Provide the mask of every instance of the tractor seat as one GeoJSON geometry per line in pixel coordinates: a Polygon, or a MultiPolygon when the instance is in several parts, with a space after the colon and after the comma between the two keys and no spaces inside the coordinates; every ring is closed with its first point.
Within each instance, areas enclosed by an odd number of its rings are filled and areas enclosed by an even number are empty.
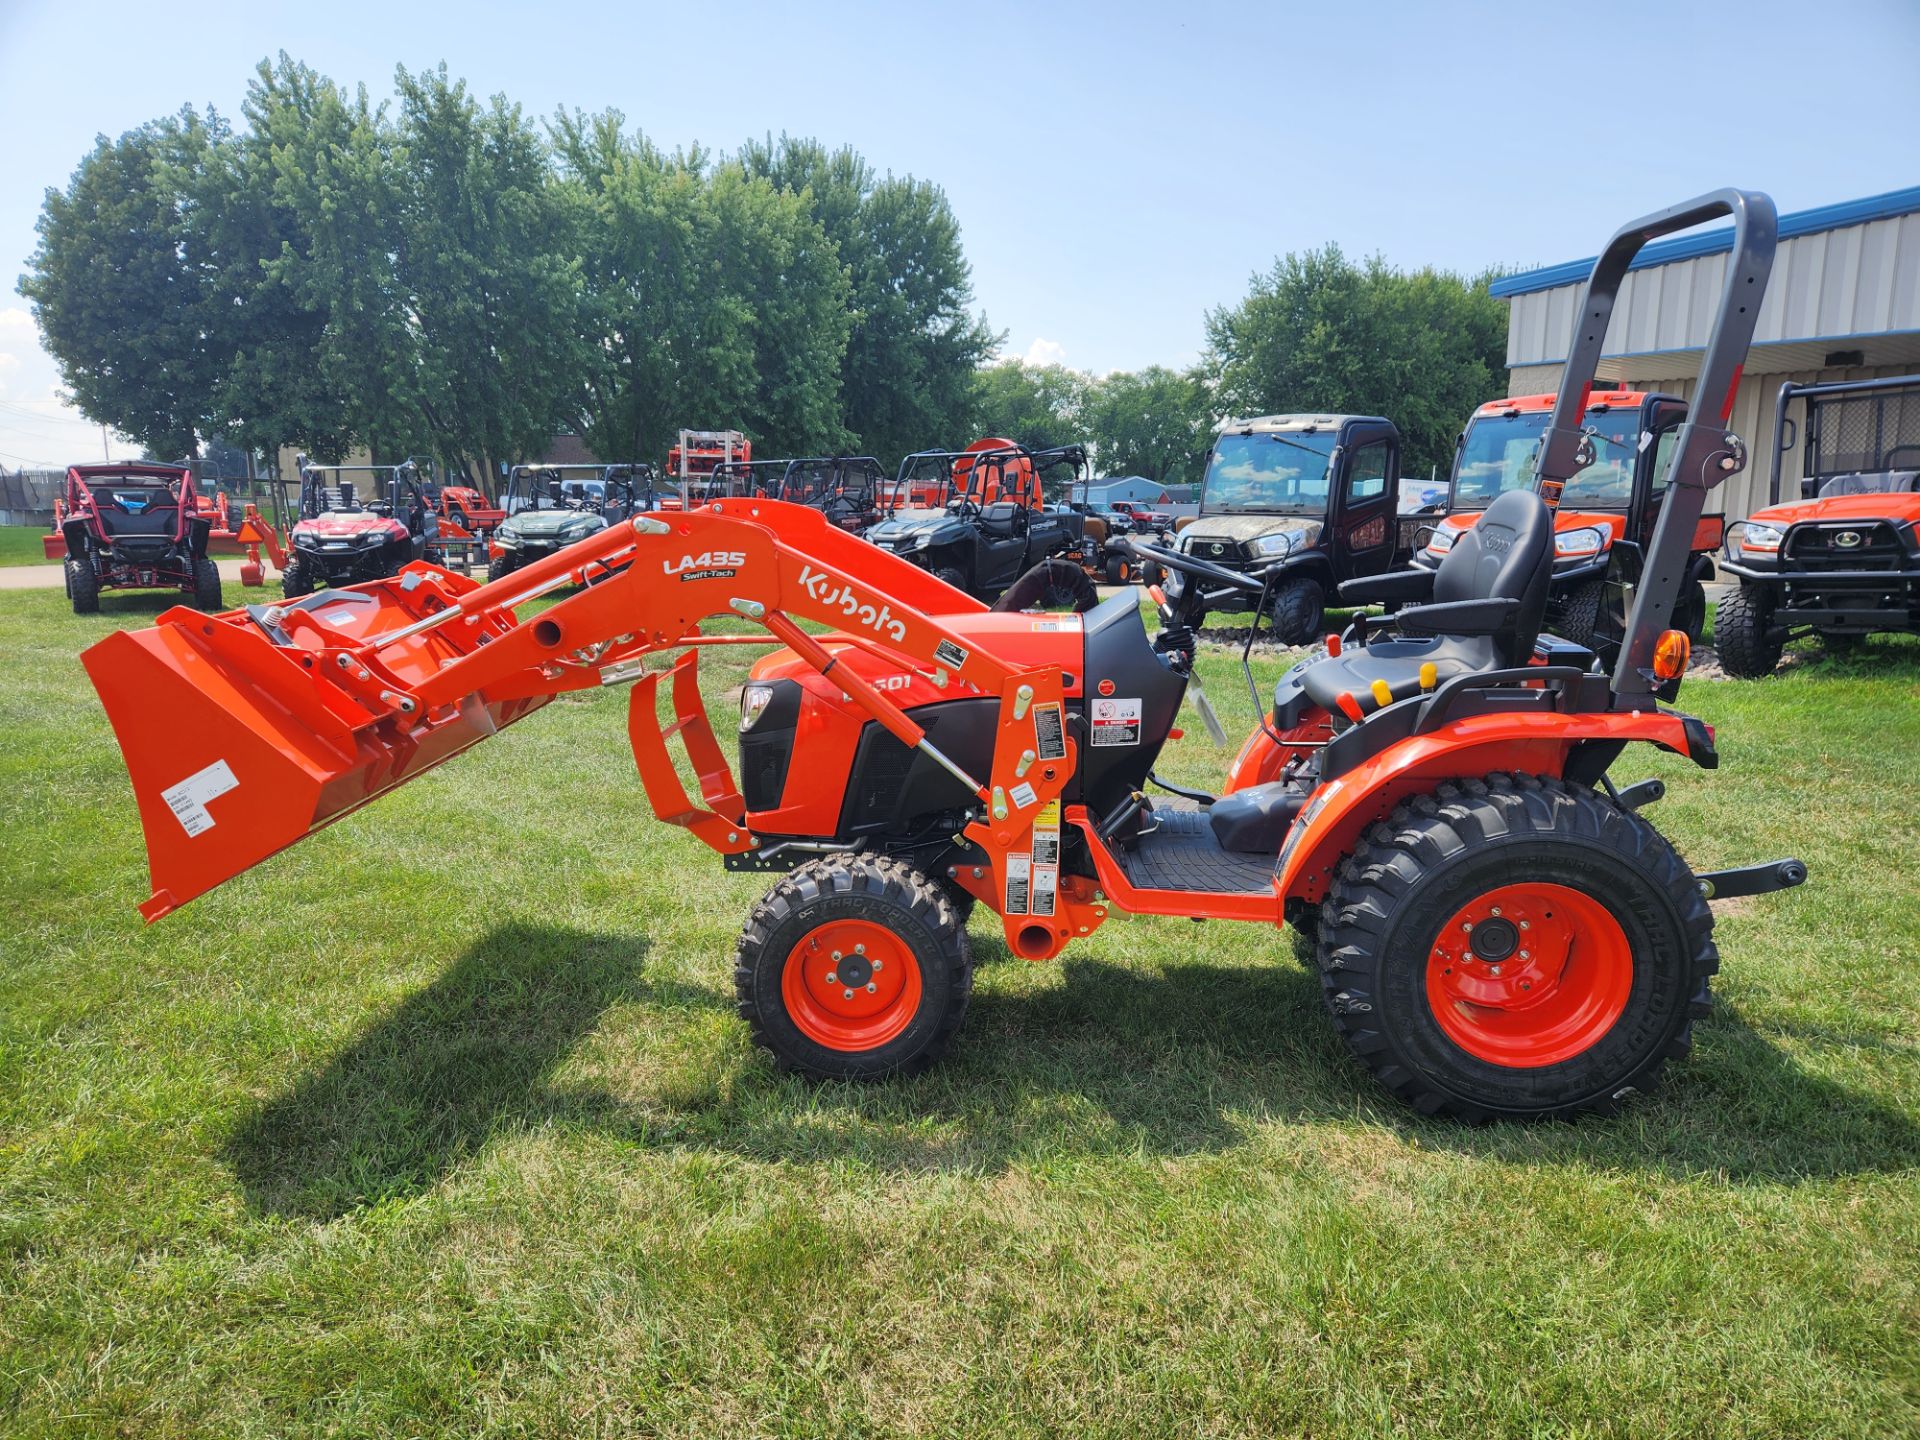
{"type": "Polygon", "coordinates": [[[1465,674],[1524,665],[1530,660],[1544,617],[1554,552],[1552,515],[1537,494],[1524,490],[1502,493],[1455,544],[1436,571],[1411,571],[1347,582],[1339,591],[1345,601],[1396,600],[1417,601],[1388,619],[1399,632],[1383,631],[1367,644],[1315,662],[1283,677],[1275,696],[1277,714],[1290,687],[1329,712],[1337,730],[1351,722],[1335,704],[1340,693],[1351,694],[1365,713],[1378,707],[1371,694],[1375,680],[1384,680],[1397,696],[1417,691],[1421,666],[1432,662],[1440,682],[1465,674]]]}
{"type": "Polygon", "coordinates": [[[178,521],[178,508],[170,502],[151,505],[137,512],[113,504],[97,506],[97,513],[101,527],[108,536],[116,540],[134,537],[164,537],[170,539],[174,535],[178,521]]]}

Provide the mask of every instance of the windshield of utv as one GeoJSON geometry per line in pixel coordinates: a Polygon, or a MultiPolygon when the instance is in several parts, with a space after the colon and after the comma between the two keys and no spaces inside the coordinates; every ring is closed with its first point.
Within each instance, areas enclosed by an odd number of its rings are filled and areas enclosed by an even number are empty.
{"type": "MultiPolygon", "coordinates": [[[[1495,497],[1510,490],[1530,488],[1534,482],[1537,445],[1550,417],[1550,412],[1540,411],[1520,414],[1477,416],[1470,422],[1456,460],[1453,510],[1485,509],[1495,497]]],[[[1588,410],[1582,427],[1594,433],[1595,462],[1566,483],[1561,502],[1567,508],[1625,509],[1630,501],[1639,429],[1639,409],[1604,410],[1598,407],[1588,410]]]]}
{"type": "Polygon", "coordinates": [[[1222,434],[1216,438],[1204,480],[1200,508],[1202,514],[1247,514],[1323,515],[1327,508],[1330,463],[1337,441],[1337,431],[1318,433],[1274,433],[1222,434]]]}

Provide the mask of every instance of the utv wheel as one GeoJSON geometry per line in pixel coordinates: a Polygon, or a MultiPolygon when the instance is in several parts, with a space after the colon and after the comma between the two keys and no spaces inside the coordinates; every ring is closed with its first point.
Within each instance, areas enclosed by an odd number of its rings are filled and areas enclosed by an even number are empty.
{"type": "Polygon", "coordinates": [[[850,855],[808,862],[775,886],[750,914],[736,951],[735,983],[738,1013],[749,1023],[755,1043],[770,1051],[779,1067],[823,1079],[874,1079],[922,1071],[944,1052],[964,1016],[971,990],[971,956],[963,924],[943,891],[920,872],[898,860],[850,855]]]}
{"type": "Polygon", "coordinates": [[[1498,774],[1439,788],[1400,807],[1344,861],[1322,913],[1318,955],[1326,1001],[1348,1047],[1381,1083],[1421,1112],[1470,1120],[1555,1118],[1613,1110],[1634,1092],[1652,1089],[1665,1062],[1690,1050],[1692,1023],[1710,1010],[1709,978],[1718,968],[1711,913],[1688,867],[1649,823],[1593,793],[1558,780],[1498,774]]]}
{"type": "Polygon", "coordinates": [[[1595,645],[1605,588],[1603,579],[1592,579],[1570,591],[1560,606],[1560,619],[1552,628],[1552,633],[1563,640],[1590,649],[1595,645]]]}
{"type": "Polygon", "coordinates": [[[931,572],[935,578],[965,593],[968,589],[965,574],[955,567],[938,567],[931,572]]]}
{"type": "Polygon", "coordinates": [[[1130,577],[1128,562],[1119,556],[1108,556],[1105,562],[1105,575],[1106,583],[1113,585],[1127,584],[1130,577]]]}
{"type": "Polygon", "coordinates": [[[68,559],[66,577],[68,593],[75,614],[93,614],[99,611],[99,585],[97,573],[86,556],[68,559]]]}
{"type": "Polygon", "coordinates": [[[1321,637],[1324,620],[1325,592],[1316,580],[1303,577],[1281,582],[1269,604],[1273,636],[1280,643],[1291,646],[1306,645],[1321,637]]]}
{"type": "Polygon", "coordinates": [[[221,578],[216,564],[212,559],[203,557],[194,563],[193,607],[204,612],[217,612],[225,609],[221,578]]]}
{"type": "Polygon", "coordinates": [[[1690,644],[1699,644],[1704,630],[1707,602],[1703,583],[1695,578],[1684,582],[1673,612],[1672,627],[1686,634],[1690,644]]]}
{"type": "Polygon", "coordinates": [[[504,553],[490,560],[487,573],[489,582],[497,581],[512,573],[516,566],[516,557],[510,553],[504,553]]]}
{"type": "Polygon", "coordinates": [[[1783,648],[1780,639],[1769,635],[1773,619],[1773,601],[1768,591],[1742,582],[1737,590],[1727,593],[1719,603],[1715,623],[1715,646],[1725,673],[1740,678],[1758,678],[1772,673],[1779,663],[1783,648]]]}
{"type": "Polygon", "coordinates": [[[282,585],[284,598],[291,599],[303,597],[312,593],[315,588],[307,565],[298,554],[289,558],[283,572],[282,585]]]}

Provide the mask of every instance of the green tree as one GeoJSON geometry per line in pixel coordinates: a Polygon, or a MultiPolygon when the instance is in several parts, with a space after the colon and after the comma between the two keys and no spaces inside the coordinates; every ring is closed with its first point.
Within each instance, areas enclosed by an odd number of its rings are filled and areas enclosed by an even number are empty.
{"type": "Polygon", "coordinates": [[[577,389],[577,425],[596,453],[623,457],[661,454],[679,428],[739,428],[768,454],[837,449],[849,440],[841,420],[840,375],[850,322],[848,277],[822,227],[809,215],[806,201],[736,164],[714,164],[703,151],[665,155],[638,133],[627,135],[617,111],[594,116],[561,115],[552,127],[585,282],[586,329],[596,338],[577,389]]]}
{"type": "Polygon", "coordinates": [[[1099,470],[1106,475],[1137,474],[1165,485],[1199,480],[1199,462],[1207,446],[1210,429],[1210,395],[1199,371],[1180,373],[1152,365],[1138,372],[1115,372],[1090,383],[1084,406],[1084,430],[1095,448],[1099,470]]]}
{"type": "Polygon", "coordinates": [[[833,245],[851,280],[851,328],[841,364],[841,421],[852,443],[890,462],[910,450],[960,443],[973,401],[975,371],[999,339],[972,310],[971,280],[956,218],[940,187],[911,177],[879,176],[849,147],[830,151],[819,141],[784,136],[744,145],[737,159],[746,171],[802,198],[833,245]]]}
{"type": "Polygon", "coordinates": [[[975,376],[972,430],[983,436],[999,436],[1034,449],[1071,443],[1083,439],[1083,413],[1090,381],[1086,374],[1058,365],[1033,366],[1015,358],[977,369],[975,376]]]}
{"type": "Polygon", "coordinates": [[[214,426],[213,399],[222,360],[208,336],[212,293],[204,257],[195,243],[187,198],[200,187],[225,130],[217,116],[183,110],[178,116],[150,123],[113,140],[101,136],[64,190],[48,189],[37,226],[39,241],[17,288],[30,301],[45,345],[75,406],[90,419],[126,434],[150,453],[174,457],[195,453],[198,436],[214,426]]]}
{"type": "Polygon", "coordinates": [[[1237,415],[1314,410],[1381,414],[1396,421],[1406,439],[1402,472],[1421,475],[1450,466],[1455,436],[1474,406],[1501,393],[1505,382],[1505,308],[1487,293],[1492,274],[1469,279],[1431,269],[1402,273],[1375,256],[1356,266],[1333,244],[1319,250],[1287,254],[1253,281],[1248,296],[1235,306],[1217,308],[1207,315],[1208,352],[1204,363],[1220,410],[1237,415]]]}

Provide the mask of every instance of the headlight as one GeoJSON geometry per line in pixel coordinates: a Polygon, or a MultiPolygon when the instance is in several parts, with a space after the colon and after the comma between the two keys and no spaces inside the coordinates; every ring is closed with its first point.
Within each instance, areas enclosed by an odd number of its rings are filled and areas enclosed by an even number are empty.
{"type": "Polygon", "coordinates": [[[932,543],[933,537],[932,532],[923,530],[914,537],[913,544],[915,549],[925,549],[932,543]]]}
{"type": "Polygon", "coordinates": [[[1606,536],[1600,529],[1593,527],[1583,527],[1555,534],[1555,555],[1564,558],[1598,554],[1605,544],[1606,536]]]}
{"type": "Polygon", "coordinates": [[[503,530],[496,530],[491,538],[493,543],[505,549],[517,549],[520,545],[519,535],[503,530]]]}
{"type": "Polygon", "coordinates": [[[1452,529],[1436,528],[1431,535],[1426,548],[1430,553],[1445,554],[1451,550],[1462,532],[1452,529]]]}
{"type": "Polygon", "coordinates": [[[1256,542],[1259,553],[1269,556],[1279,555],[1290,551],[1294,543],[1294,533],[1283,531],[1261,536],[1256,542]]]}
{"type": "Polygon", "coordinates": [[[385,544],[389,538],[384,532],[369,532],[355,537],[355,543],[364,548],[373,548],[385,544]]]}
{"type": "Polygon", "coordinates": [[[742,689],[739,732],[743,734],[750,731],[771,702],[774,694],[773,687],[767,684],[748,684],[742,689]]]}
{"type": "Polygon", "coordinates": [[[1759,522],[1747,522],[1741,531],[1740,546],[1741,550],[1762,553],[1777,553],[1785,533],[1781,527],[1759,522]]]}

